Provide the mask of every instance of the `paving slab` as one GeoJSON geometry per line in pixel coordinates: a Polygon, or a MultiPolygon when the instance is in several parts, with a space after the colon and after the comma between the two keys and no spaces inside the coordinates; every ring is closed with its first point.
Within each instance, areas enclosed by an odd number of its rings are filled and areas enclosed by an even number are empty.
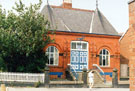
{"type": "Polygon", "coordinates": [[[7,91],[130,91],[129,88],[94,88],[90,90],[89,88],[13,88],[9,87],[8,89],[7,87],[7,91]]]}

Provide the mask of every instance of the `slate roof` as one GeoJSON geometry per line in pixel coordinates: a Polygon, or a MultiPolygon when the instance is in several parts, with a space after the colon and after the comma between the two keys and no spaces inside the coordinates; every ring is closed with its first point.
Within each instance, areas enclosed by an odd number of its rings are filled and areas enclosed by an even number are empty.
{"type": "Polygon", "coordinates": [[[93,23],[92,28],[92,33],[103,34],[116,35],[118,35],[118,33],[114,28],[109,22],[103,14],[97,9],[95,12],[93,20],[93,21],[92,25],[93,23]]]}
{"type": "Polygon", "coordinates": [[[77,32],[88,33],[101,34],[114,35],[118,35],[118,33],[113,27],[102,13],[97,9],[94,11],[77,10],[71,9],[60,8],[49,6],[51,5],[47,5],[42,9],[41,13],[50,21],[51,27],[52,29],[56,29],[58,31],[62,31],[77,32]]]}

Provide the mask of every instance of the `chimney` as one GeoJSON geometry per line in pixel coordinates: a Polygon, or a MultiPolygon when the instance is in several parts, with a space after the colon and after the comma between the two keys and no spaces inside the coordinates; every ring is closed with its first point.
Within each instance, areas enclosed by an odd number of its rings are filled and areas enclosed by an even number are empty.
{"type": "Polygon", "coordinates": [[[63,8],[72,8],[72,0],[63,0],[63,8]]]}
{"type": "Polygon", "coordinates": [[[129,27],[135,24],[135,0],[131,0],[128,2],[129,8],[129,27]]]}

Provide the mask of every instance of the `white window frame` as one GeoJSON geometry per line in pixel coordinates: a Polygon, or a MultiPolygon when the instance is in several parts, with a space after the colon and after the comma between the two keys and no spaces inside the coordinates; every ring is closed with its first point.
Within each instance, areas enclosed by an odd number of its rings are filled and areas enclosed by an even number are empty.
{"type": "Polygon", "coordinates": [[[102,49],[99,54],[99,63],[100,67],[110,67],[110,53],[107,49],[102,49]],[[103,62],[103,61],[103,57],[105,58],[105,66],[103,62]],[[103,54],[103,51],[105,50],[105,54],[103,54]],[[106,60],[108,63],[108,65],[106,65],[106,60]],[[100,60],[101,61],[102,61],[101,63],[103,64],[100,64],[100,60]],[[108,56],[108,60],[106,59],[108,56]],[[108,51],[108,55],[107,53],[108,51]],[[102,58],[102,59],[101,59],[101,58],[102,58]]]}
{"type": "Polygon", "coordinates": [[[84,51],[88,51],[88,42],[82,41],[72,41],[71,44],[71,50],[75,50],[84,51]],[[76,49],[72,49],[72,43],[77,43],[75,44],[80,43],[81,43],[81,49],[77,49],[77,47],[76,45],[76,49]],[[87,44],[87,48],[86,49],[82,49],[82,44],[85,43],[87,44]]]}
{"type": "Polygon", "coordinates": [[[48,65],[53,66],[58,66],[59,62],[59,53],[58,49],[54,46],[49,46],[46,50],[46,54],[48,57],[48,62],[49,60],[48,65]],[[53,55],[53,64],[50,64],[51,62],[50,63],[51,59],[50,61],[51,55],[53,55]],[[54,49],[52,53],[51,51],[51,47],[55,47],[52,49],[54,49]],[[48,50],[49,48],[49,52],[48,50]],[[56,52],[56,50],[57,50],[57,51],[56,52]],[[55,62],[56,61],[58,62],[55,62]]]}

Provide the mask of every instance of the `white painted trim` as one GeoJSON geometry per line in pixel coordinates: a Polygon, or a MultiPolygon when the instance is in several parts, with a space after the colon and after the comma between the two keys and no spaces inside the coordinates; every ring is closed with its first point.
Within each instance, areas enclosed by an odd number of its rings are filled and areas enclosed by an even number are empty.
{"type": "Polygon", "coordinates": [[[92,19],[90,26],[89,34],[90,33],[92,33],[92,27],[93,29],[92,25],[93,27],[93,22],[95,14],[95,12],[93,12],[92,19]]]}
{"type": "Polygon", "coordinates": [[[71,28],[70,30],[69,28],[64,22],[64,25],[68,30],[69,31],[71,32],[71,28]]]}
{"type": "Polygon", "coordinates": [[[62,23],[62,25],[63,23],[66,29],[67,27],[67,30],[71,32],[71,30],[64,22],[61,18],[59,18],[62,23]]]}
{"type": "Polygon", "coordinates": [[[97,64],[93,64],[93,66],[96,66],[103,74],[104,72],[97,64]]]}

